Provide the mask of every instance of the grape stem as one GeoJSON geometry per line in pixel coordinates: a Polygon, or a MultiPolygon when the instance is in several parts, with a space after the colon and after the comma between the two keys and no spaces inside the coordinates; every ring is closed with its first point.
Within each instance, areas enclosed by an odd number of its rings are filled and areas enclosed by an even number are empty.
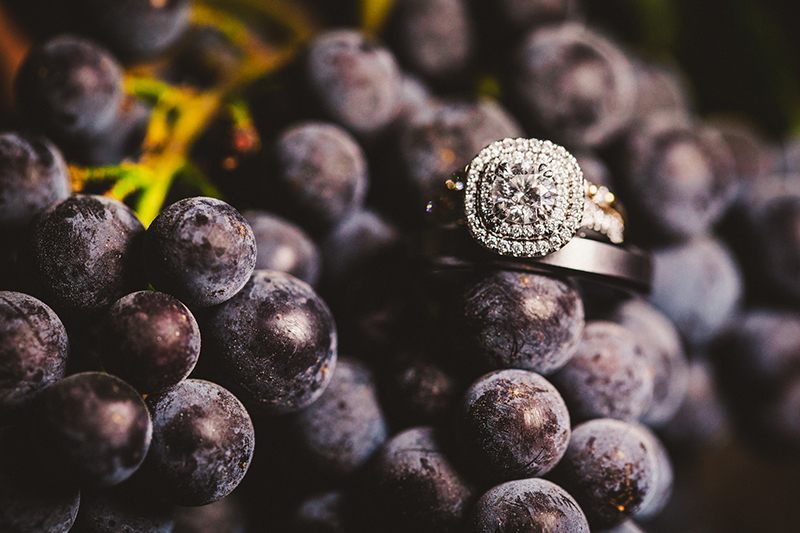
{"type": "Polygon", "coordinates": [[[152,105],[151,117],[138,161],[114,166],[89,168],[69,167],[74,190],[81,191],[88,183],[112,181],[113,185],[106,194],[122,202],[134,193],[141,192],[135,203],[135,211],[146,228],[161,210],[174,179],[179,176],[196,187],[206,196],[220,197],[219,192],[208,179],[189,159],[190,148],[218,113],[229,113],[234,123],[235,148],[242,152],[256,149],[260,143],[246,101],[240,97],[242,90],[254,81],[275,71],[292,59],[317,30],[302,8],[283,0],[202,0],[193,5],[193,25],[214,27],[242,51],[241,64],[230,76],[208,90],[200,92],[191,88],[177,87],[156,79],[152,67],[144,66],[128,74],[125,79],[126,92],[152,105]],[[269,21],[273,27],[277,24],[287,36],[280,44],[268,43],[242,20],[269,21]]]}

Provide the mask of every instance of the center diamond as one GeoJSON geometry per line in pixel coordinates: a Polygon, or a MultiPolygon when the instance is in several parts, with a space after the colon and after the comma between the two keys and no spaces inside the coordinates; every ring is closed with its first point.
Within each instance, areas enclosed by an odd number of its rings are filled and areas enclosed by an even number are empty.
{"type": "Polygon", "coordinates": [[[546,165],[540,164],[536,169],[528,165],[518,163],[511,165],[503,165],[498,171],[492,187],[492,194],[494,201],[494,214],[499,221],[514,224],[526,225],[545,221],[553,210],[557,196],[556,186],[552,172],[546,165]]]}

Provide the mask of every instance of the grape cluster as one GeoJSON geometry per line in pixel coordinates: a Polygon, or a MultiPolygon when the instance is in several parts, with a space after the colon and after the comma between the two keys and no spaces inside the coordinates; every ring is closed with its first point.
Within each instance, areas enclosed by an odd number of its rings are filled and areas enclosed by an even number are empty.
{"type": "Polygon", "coordinates": [[[0,22],[8,17],[33,40],[14,74],[12,116],[0,115],[0,532],[294,532],[621,532],[690,530],[693,463],[734,436],[756,451],[787,458],[800,453],[800,146],[771,146],[747,126],[706,120],[692,107],[689,88],[674,67],[640,56],[594,25],[589,3],[575,0],[398,0],[382,14],[371,1],[50,0],[38,3],[0,0],[0,22]],[[626,241],[652,253],[655,265],[652,292],[644,297],[568,276],[488,268],[431,272],[417,258],[429,199],[483,148],[496,140],[525,136],[554,140],[575,153],[588,180],[616,191],[626,209],[626,241]],[[365,6],[363,28],[349,28],[359,5],[365,6]]]}

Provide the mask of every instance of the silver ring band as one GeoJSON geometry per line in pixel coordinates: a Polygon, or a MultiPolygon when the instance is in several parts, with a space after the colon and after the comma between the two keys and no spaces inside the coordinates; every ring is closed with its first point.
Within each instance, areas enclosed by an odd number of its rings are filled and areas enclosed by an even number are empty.
{"type": "Polygon", "coordinates": [[[466,170],[466,175],[449,180],[441,197],[429,202],[427,210],[439,220],[425,234],[421,252],[433,269],[472,268],[480,266],[571,275],[642,292],[650,291],[652,266],[648,253],[621,245],[624,226],[621,214],[613,205],[614,197],[607,189],[587,184],[574,157],[563,148],[550,142],[533,139],[507,139],[493,144],[481,151],[466,170]]]}

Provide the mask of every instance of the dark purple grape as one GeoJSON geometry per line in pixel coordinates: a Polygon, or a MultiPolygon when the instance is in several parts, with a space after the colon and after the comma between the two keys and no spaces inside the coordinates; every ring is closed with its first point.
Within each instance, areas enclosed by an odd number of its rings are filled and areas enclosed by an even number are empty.
{"type": "Polygon", "coordinates": [[[87,164],[105,163],[105,161],[92,161],[85,154],[96,143],[103,143],[103,137],[111,133],[116,126],[124,98],[121,66],[106,51],[90,41],[70,36],[62,36],[50,40],[33,49],[21,65],[15,81],[15,96],[17,105],[29,126],[55,141],[70,159],[76,158],[87,164]]]}
{"type": "Polygon", "coordinates": [[[666,506],[671,496],[673,487],[674,477],[674,473],[671,461],[666,448],[656,436],[651,434],[652,438],[649,446],[654,452],[656,459],[656,473],[653,478],[652,486],[645,497],[641,505],[634,515],[639,520],[646,521],[658,515],[666,506]]]}
{"type": "Polygon", "coordinates": [[[386,371],[380,388],[383,393],[383,400],[390,418],[402,427],[408,427],[418,425],[440,425],[451,421],[465,386],[458,378],[434,361],[418,356],[403,355],[383,367],[386,371]]]}
{"type": "Polygon", "coordinates": [[[634,127],[628,136],[625,168],[623,174],[627,203],[642,233],[646,231],[672,239],[682,239],[706,234],[714,223],[720,219],[735,196],[737,183],[733,156],[719,133],[712,128],[694,123],[686,116],[666,111],[650,115],[634,127]]]}
{"type": "Polygon", "coordinates": [[[180,39],[190,24],[191,0],[79,0],[71,2],[82,33],[89,35],[108,47],[121,58],[128,60],[143,60],[166,51],[180,39]]]}
{"type": "Polygon", "coordinates": [[[142,398],[131,386],[116,377],[96,372],[85,372],[70,376],[59,381],[47,389],[41,397],[39,411],[35,420],[37,439],[44,447],[47,459],[59,470],[63,470],[72,478],[87,486],[110,486],[120,483],[132,475],[142,463],[150,445],[153,428],[149,414],[142,398]]]}
{"type": "Polygon", "coordinates": [[[434,429],[429,427],[416,427],[401,432],[386,443],[375,460],[366,489],[370,499],[365,505],[370,505],[376,521],[374,530],[397,532],[442,532],[461,531],[473,494],[471,486],[454,467],[443,451],[434,429]]]}
{"type": "Polygon", "coordinates": [[[796,312],[761,309],[755,309],[733,320],[715,341],[712,350],[720,386],[739,434],[757,449],[769,452],[793,453],[800,441],[794,436],[792,427],[795,423],[792,419],[797,395],[793,391],[794,385],[800,378],[800,316],[796,312]]]}
{"type": "Polygon", "coordinates": [[[25,431],[18,426],[0,427],[0,531],[15,533],[66,533],[72,527],[77,515],[81,496],[78,486],[72,482],[61,483],[54,480],[50,472],[41,468],[41,462],[32,450],[25,431]]]}
{"type": "Polygon", "coordinates": [[[621,133],[632,121],[636,99],[636,81],[632,65],[623,52],[612,42],[579,23],[565,23],[534,30],[525,40],[518,53],[517,66],[512,79],[511,88],[524,115],[545,130],[556,141],[574,147],[595,147],[606,143],[621,133]]]}
{"type": "Polygon", "coordinates": [[[17,415],[48,387],[65,376],[69,347],[66,329],[59,318],[46,304],[31,296],[17,292],[0,291],[0,424],[17,415]]]}
{"type": "Polygon", "coordinates": [[[633,56],[632,62],[636,79],[637,92],[635,116],[638,120],[646,120],[649,115],[663,111],[667,111],[677,115],[689,116],[691,112],[689,93],[683,76],[674,67],[650,62],[633,56]]]}
{"type": "Polygon", "coordinates": [[[468,454],[471,463],[497,481],[540,476],[550,471],[566,452],[570,437],[570,415],[562,397],[553,385],[538,374],[524,370],[500,370],[481,377],[470,387],[462,403],[457,417],[458,439],[468,454]]]}
{"type": "Polygon", "coordinates": [[[574,427],[568,449],[564,457],[553,472],[553,479],[572,495],[586,514],[592,528],[602,529],[616,526],[638,511],[644,503],[652,498],[651,493],[656,490],[659,465],[658,452],[655,447],[656,438],[646,427],[614,419],[594,419],[574,427]]]}
{"type": "Polygon", "coordinates": [[[194,316],[179,300],[167,294],[153,291],[140,291],[121,298],[108,310],[101,328],[101,356],[104,367],[108,372],[118,376],[130,384],[143,394],[152,394],[174,385],[189,375],[198,360],[200,349],[200,331],[194,316]]]}
{"type": "Polygon", "coordinates": [[[471,59],[475,38],[465,0],[404,0],[397,3],[389,22],[389,38],[400,57],[412,71],[426,77],[452,85],[458,76],[462,76],[471,59]]]}
{"type": "Polygon", "coordinates": [[[344,498],[343,494],[338,492],[329,492],[315,495],[305,500],[297,509],[290,533],[346,533],[348,530],[343,516],[344,498]]]}
{"type": "Polygon", "coordinates": [[[144,263],[148,278],[155,288],[176,297],[189,306],[206,307],[222,303],[234,296],[245,284],[253,271],[256,260],[256,242],[252,230],[244,217],[230,205],[220,200],[204,197],[194,197],[181,200],[165,208],[151,224],[144,237],[144,263]]]}
{"type": "Polygon", "coordinates": [[[604,321],[591,321],[586,324],[581,341],[574,355],[560,371],[553,375],[552,379],[561,392],[575,421],[582,421],[594,418],[614,418],[631,422],[637,421],[650,407],[653,398],[654,372],[651,362],[644,354],[634,335],[626,328],[615,323],[604,321]]]}
{"type": "Polygon", "coordinates": [[[575,155],[586,181],[599,187],[604,186],[609,189],[613,190],[614,188],[610,171],[603,161],[597,157],[588,153],[583,153],[575,155]]]}
{"type": "Polygon", "coordinates": [[[332,377],[337,355],[337,336],[335,323],[328,307],[309,285],[288,274],[275,271],[257,270],[240,292],[226,303],[211,310],[201,329],[209,351],[225,380],[252,410],[268,414],[277,414],[299,411],[314,402],[324,391],[332,377]]]}
{"type": "MultiPolygon", "coordinates": [[[[422,213],[425,205],[434,191],[439,191],[442,185],[456,171],[463,168],[485,147],[495,141],[523,136],[521,128],[505,109],[490,100],[478,103],[452,102],[437,107],[433,115],[418,117],[404,128],[397,142],[400,155],[400,164],[407,174],[402,180],[408,180],[416,202],[413,206],[417,212],[422,213]]],[[[395,190],[398,184],[386,184],[395,190]]]]}
{"type": "Polygon", "coordinates": [[[731,384],[735,383],[735,388],[753,388],[760,395],[772,393],[800,377],[800,313],[790,310],[754,309],[735,318],[715,341],[714,351],[720,372],[727,382],[731,384]]]}
{"type": "Polygon", "coordinates": [[[570,533],[589,533],[589,525],[586,517],[574,498],[558,485],[544,479],[532,478],[512,481],[493,487],[480,498],[475,506],[474,517],[469,531],[480,533],[526,532],[570,533]]]}
{"type": "Polygon", "coordinates": [[[755,182],[746,199],[746,207],[739,222],[743,222],[746,229],[744,233],[739,233],[738,252],[743,263],[749,267],[749,282],[756,290],[764,286],[767,292],[766,297],[770,306],[775,300],[786,299],[792,304],[800,299],[800,283],[797,276],[800,271],[800,240],[798,229],[800,225],[800,174],[786,176],[769,176],[755,182]],[[743,245],[741,239],[746,239],[743,245]]]}
{"type": "Polygon", "coordinates": [[[49,207],[37,220],[30,239],[30,268],[42,299],[56,310],[85,315],[101,312],[122,296],[142,288],[145,283],[141,274],[140,257],[144,228],[132,210],[123,204],[109,197],[90,195],[75,195],[49,207]]]}
{"type": "Polygon", "coordinates": [[[265,270],[276,270],[288,273],[313,286],[318,281],[322,267],[322,258],[318,247],[312,239],[299,227],[285,219],[266,212],[253,210],[242,213],[252,228],[255,237],[257,253],[255,268],[265,270]]]}
{"type": "MultiPolygon", "coordinates": [[[[800,448],[800,423],[797,419],[797,414],[800,407],[800,378],[796,378],[790,382],[773,398],[766,399],[765,404],[759,411],[761,420],[750,430],[760,432],[765,428],[769,434],[765,438],[777,444],[792,457],[800,448]]],[[[763,441],[765,436],[761,435],[763,441]]]]}
{"type": "Polygon", "coordinates": [[[174,85],[182,85],[209,89],[234,77],[242,61],[243,51],[236,46],[220,29],[209,26],[198,25],[192,26],[185,32],[181,45],[161,76],[174,85]]]}
{"type": "Polygon", "coordinates": [[[172,533],[244,533],[246,520],[245,511],[242,501],[238,498],[235,493],[204,506],[194,507],[175,507],[175,526],[172,533]]]}
{"type": "Polygon", "coordinates": [[[775,158],[767,143],[753,127],[743,121],[716,119],[708,124],[718,131],[729,148],[734,160],[735,170],[739,184],[738,189],[740,196],[749,192],[749,188],[757,181],[766,178],[770,173],[770,168],[775,158]]]}
{"type": "Polygon", "coordinates": [[[644,531],[635,523],[631,520],[628,520],[613,528],[609,529],[597,533],[644,533],[644,531]]]}
{"type": "Polygon", "coordinates": [[[340,359],[336,364],[335,371],[329,385],[316,401],[298,414],[294,422],[294,431],[306,459],[316,466],[320,473],[337,476],[347,476],[360,469],[387,438],[387,426],[378,401],[376,385],[370,371],[362,364],[354,360],[340,359]]]}
{"type": "Polygon", "coordinates": [[[148,457],[147,467],[154,483],[174,504],[188,506],[205,505],[224,498],[237,487],[245,475],[252,459],[255,443],[254,428],[249,415],[240,401],[226,389],[209,381],[186,379],[167,391],[146,398],[153,415],[153,440],[148,457]]]}
{"type": "Polygon", "coordinates": [[[103,135],[101,141],[95,141],[82,148],[81,155],[73,155],[74,159],[82,161],[86,164],[99,166],[120,164],[128,160],[134,160],[140,158],[143,142],[147,132],[151,114],[151,109],[132,95],[127,94],[121,106],[113,128],[107,134],[103,135]]]}
{"type": "Polygon", "coordinates": [[[357,141],[344,129],[336,125],[320,122],[305,122],[293,126],[282,133],[276,145],[276,154],[279,168],[277,176],[265,184],[267,197],[275,196],[276,209],[313,231],[324,231],[330,229],[352,212],[358,210],[363,204],[368,185],[368,175],[364,155],[357,141]]]}
{"type": "Polygon", "coordinates": [[[321,247],[326,279],[334,285],[359,275],[360,270],[373,268],[375,262],[398,251],[402,243],[399,229],[379,213],[371,210],[359,210],[340,222],[325,238],[321,243],[321,247]]]}
{"type": "Polygon", "coordinates": [[[738,306],[743,292],[743,283],[740,271],[730,251],[717,240],[705,237],[694,239],[682,244],[658,250],[653,255],[654,272],[650,301],[670,319],[687,342],[697,345],[708,342],[721,330],[738,306]]]}
{"type": "Polygon", "coordinates": [[[401,122],[416,121],[421,121],[432,116],[435,113],[437,102],[431,91],[423,81],[409,74],[403,74],[400,83],[399,105],[400,109],[398,119],[401,122]]]}
{"type": "Polygon", "coordinates": [[[111,489],[82,491],[78,517],[70,533],[172,533],[174,524],[173,505],[156,499],[152,493],[139,485],[122,484],[111,489]]]}
{"type": "Polygon", "coordinates": [[[675,415],[684,399],[688,380],[688,364],[677,329],[666,317],[645,300],[631,299],[616,309],[614,313],[614,319],[628,329],[634,336],[645,357],[653,368],[653,400],[649,408],[641,418],[642,422],[652,427],[657,427],[666,423],[675,415]]]}
{"type": "Polygon", "coordinates": [[[14,133],[0,134],[0,237],[14,237],[14,234],[24,229],[32,219],[51,204],[66,198],[70,195],[70,184],[66,164],[59,150],[48,141],[40,137],[29,137],[14,133]]]}
{"type": "Polygon", "coordinates": [[[383,130],[396,117],[399,110],[399,89],[400,73],[394,57],[390,51],[358,31],[350,30],[333,30],[320,34],[312,43],[307,57],[306,74],[312,89],[331,118],[356,134],[368,136],[383,130]]]}
{"type": "Polygon", "coordinates": [[[690,362],[688,373],[688,382],[686,396],[678,411],[667,424],[659,428],[659,434],[669,446],[670,450],[689,455],[699,451],[713,448],[720,445],[726,441],[730,431],[727,411],[722,398],[711,366],[707,360],[697,359],[690,362]]]}
{"type": "Polygon", "coordinates": [[[503,271],[496,271],[484,276],[465,291],[458,316],[453,317],[457,323],[457,334],[483,367],[498,368],[522,368],[546,375],[553,373],[567,363],[577,348],[584,325],[583,304],[573,283],[537,274],[503,271]]]}

